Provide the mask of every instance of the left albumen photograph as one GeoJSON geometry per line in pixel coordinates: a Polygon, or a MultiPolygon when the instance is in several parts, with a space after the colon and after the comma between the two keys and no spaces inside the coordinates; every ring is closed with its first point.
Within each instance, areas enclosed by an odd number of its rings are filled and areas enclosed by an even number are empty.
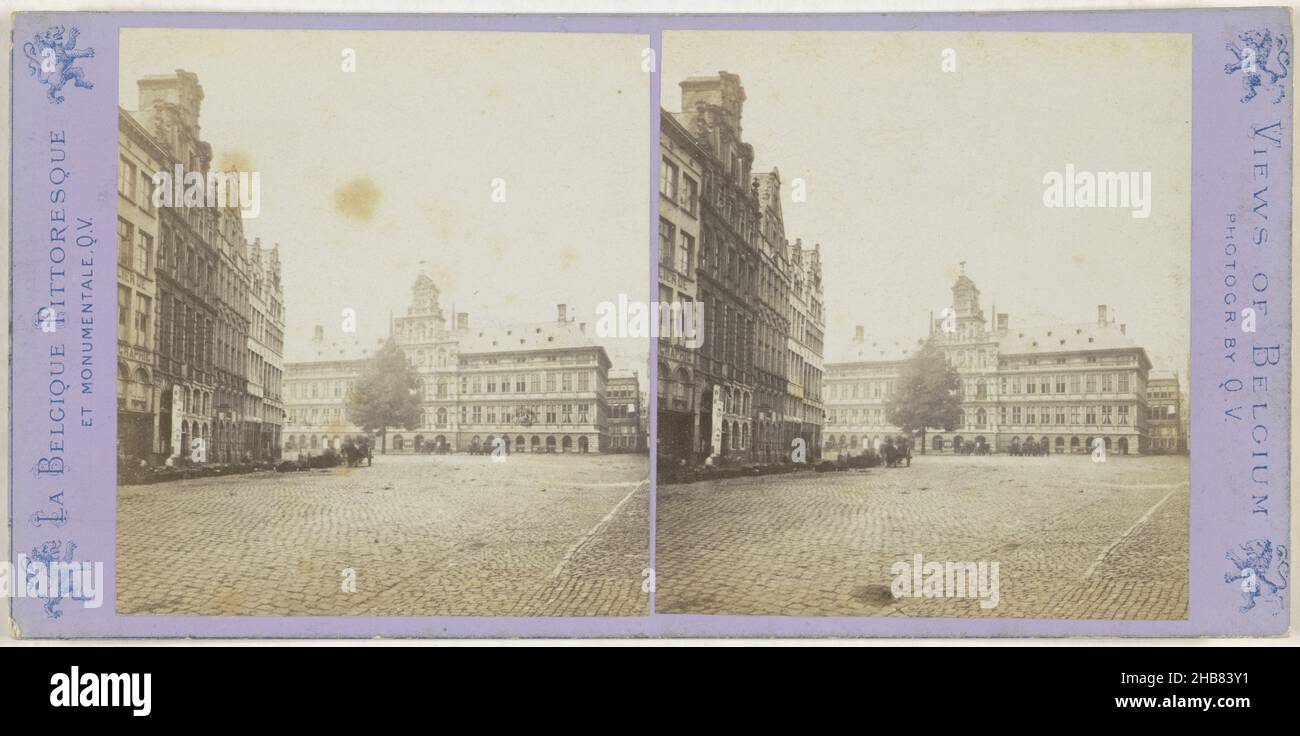
{"type": "Polygon", "coordinates": [[[648,354],[644,307],[649,299],[649,76],[642,67],[647,38],[620,34],[129,29],[122,31],[119,75],[117,612],[121,614],[299,616],[641,616],[649,613],[648,354]]]}

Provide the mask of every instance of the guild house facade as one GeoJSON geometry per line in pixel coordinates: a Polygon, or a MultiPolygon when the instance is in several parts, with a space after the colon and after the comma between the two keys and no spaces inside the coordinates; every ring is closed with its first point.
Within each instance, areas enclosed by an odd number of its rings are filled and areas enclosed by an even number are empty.
{"type": "Polygon", "coordinates": [[[194,74],[180,70],[172,74],[139,79],[139,110],[119,110],[118,215],[116,225],[118,289],[118,455],[125,459],[155,463],[185,460],[214,463],[275,459],[281,446],[284,308],[278,247],[264,248],[259,240],[247,241],[239,208],[223,206],[153,206],[153,173],[178,168],[206,176],[214,165],[211,144],[201,139],[199,121],[203,90],[194,74]]]}
{"type": "Polygon", "coordinates": [[[824,330],[820,249],[787,240],[782,215],[782,180],[778,169],[754,173],[755,148],[744,140],[741,122],[746,93],[738,76],[721,71],[717,75],[689,78],[681,82],[681,112],[661,111],[658,247],[659,303],[691,303],[703,308],[704,335],[700,345],[677,336],[660,337],[657,393],[659,457],[668,462],[769,462],[789,458],[793,439],[802,438],[814,457],[819,446],[822,421],[822,346],[824,330]]]}
{"type": "Polygon", "coordinates": [[[1149,377],[1147,390],[1151,452],[1158,454],[1177,454],[1186,452],[1187,448],[1183,432],[1182,401],[1179,378],[1176,372],[1152,371],[1149,377]]]}
{"type": "MultiPolygon", "coordinates": [[[[439,291],[428,275],[418,275],[412,288],[411,303],[405,314],[392,320],[391,335],[420,375],[423,411],[418,428],[389,428],[382,453],[470,452],[490,450],[498,438],[507,440],[510,452],[588,453],[635,449],[638,440],[632,435],[640,417],[614,416],[609,407],[611,382],[625,412],[630,396],[637,395],[635,374],[611,377],[611,364],[604,349],[592,340],[586,325],[568,316],[566,305],[558,305],[555,321],[473,329],[468,313],[444,314],[439,304],[439,291]],[[619,426],[617,446],[611,439],[611,425],[619,426]]],[[[286,364],[286,404],[288,416],[283,445],[285,457],[296,458],[338,448],[346,438],[363,434],[362,429],[348,422],[347,395],[383,340],[368,345],[352,338],[328,339],[322,326],[315,329],[310,359],[286,364]]]]}
{"type": "MultiPolygon", "coordinates": [[[[979,290],[963,271],[952,288],[952,313],[932,322],[931,337],[960,375],[961,419],[954,431],[927,430],[926,453],[952,453],[986,444],[992,452],[1006,452],[1015,443],[1046,441],[1053,453],[1089,453],[1093,438],[1101,438],[1110,453],[1145,454],[1153,451],[1150,405],[1151,365],[1145,350],[1127,335],[1127,324],[1117,323],[1105,305],[1099,305],[1095,322],[1028,328],[1012,327],[1008,314],[982,310],[979,290]]],[[[823,450],[830,455],[859,452],[900,431],[888,423],[886,404],[896,388],[907,360],[924,343],[881,345],[867,340],[864,327],[858,326],[847,359],[827,365],[827,422],[823,450]]]]}

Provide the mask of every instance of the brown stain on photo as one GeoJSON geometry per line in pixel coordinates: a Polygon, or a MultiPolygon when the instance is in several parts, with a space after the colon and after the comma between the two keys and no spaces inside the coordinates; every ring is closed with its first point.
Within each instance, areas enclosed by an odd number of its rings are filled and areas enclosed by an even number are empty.
{"type": "Polygon", "coordinates": [[[377,209],[381,195],[381,191],[370,177],[359,177],[351,180],[335,190],[333,197],[335,210],[348,219],[360,220],[368,222],[372,220],[377,209]]]}
{"type": "Polygon", "coordinates": [[[223,151],[217,158],[217,162],[215,168],[220,171],[253,172],[253,166],[251,158],[247,152],[235,149],[237,150],[223,151]]]}
{"type": "Polygon", "coordinates": [[[575,248],[569,246],[562,249],[560,253],[560,264],[561,268],[567,270],[577,263],[579,255],[575,248]]]}

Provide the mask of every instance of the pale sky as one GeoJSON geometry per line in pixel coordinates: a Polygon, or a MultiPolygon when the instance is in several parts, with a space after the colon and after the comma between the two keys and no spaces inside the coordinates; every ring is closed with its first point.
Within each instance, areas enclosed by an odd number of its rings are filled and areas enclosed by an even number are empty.
{"type": "MultiPolygon", "coordinates": [[[[287,360],[300,356],[315,323],[338,332],[344,307],[358,311],[358,336],[369,341],[386,333],[389,313],[404,313],[421,259],[441,291],[443,311],[469,311],[471,326],[550,320],[561,302],[592,332],[598,303],[625,295],[645,301],[649,292],[649,76],[640,69],[647,38],[634,35],[559,33],[129,29],[122,31],[120,104],[130,111],[137,107],[137,78],[184,69],[197,74],[205,95],[200,118],[201,136],[212,144],[215,157],[261,173],[261,214],[245,224],[246,236],[281,245],[287,315],[287,360]],[[356,72],[345,73],[341,67],[344,48],[356,51],[356,72]],[[493,179],[504,179],[506,202],[492,202],[493,179]]],[[[602,341],[616,367],[647,374],[648,341],[627,338],[602,341]]]]}
{"type": "Polygon", "coordinates": [[[680,111],[680,80],[725,71],[738,74],[747,94],[742,122],[745,140],[755,146],[755,171],[781,170],[786,237],[823,245],[828,359],[846,349],[855,325],[864,324],[870,340],[913,342],[927,333],[928,314],[949,305],[960,260],[981,291],[981,307],[1009,313],[1011,327],[1096,320],[1096,305],[1107,303],[1160,370],[1179,370],[1185,384],[1189,360],[1191,112],[1190,37],[1178,34],[754,32],[666,32],[663,38],[662,105],[680,111]],[[1087,171],[1151,171],[1153,188],[1151,217],[1136,220],[1124,209],[1048,209],[1042,202],[1044,174],[1064,171],[1067,162],[1087,171]],[[798,176],[806,181],[807,201],[791,203],[789,183],[798,176]],[[941,71],[943,49],[956,52],[956,72],[941,71]]]}

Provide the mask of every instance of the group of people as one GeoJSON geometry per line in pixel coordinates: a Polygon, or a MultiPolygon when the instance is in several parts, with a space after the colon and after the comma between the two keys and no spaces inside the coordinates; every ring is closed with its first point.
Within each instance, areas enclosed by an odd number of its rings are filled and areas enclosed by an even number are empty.
{"type": "Polygon", "coordinates": [[[1014,439],[1008,451],[1010,455],[1017,456],[1045,456],[1051,454],[1051,449],[1046,437],[1039,441],[1028,438],[1022,443],[1018,439],[1014,439]]]}
{"type": "Polygon", "coordinates": [[[359,467],[363,459],[366,463],[367,468],[373,464],[373,447],[369,437],[363,436],[356,440],[349,438],[342,443],[341,452],[347,467],[359,467]]]}
{"type": "Polygon", "coordinates": [[[904,436],[897,437],[886,437],[879,448],[880,456],[887,467],[898,467],[905,464],[907,468],[910,467],[913,443],[911,438],[904,436]]]}

